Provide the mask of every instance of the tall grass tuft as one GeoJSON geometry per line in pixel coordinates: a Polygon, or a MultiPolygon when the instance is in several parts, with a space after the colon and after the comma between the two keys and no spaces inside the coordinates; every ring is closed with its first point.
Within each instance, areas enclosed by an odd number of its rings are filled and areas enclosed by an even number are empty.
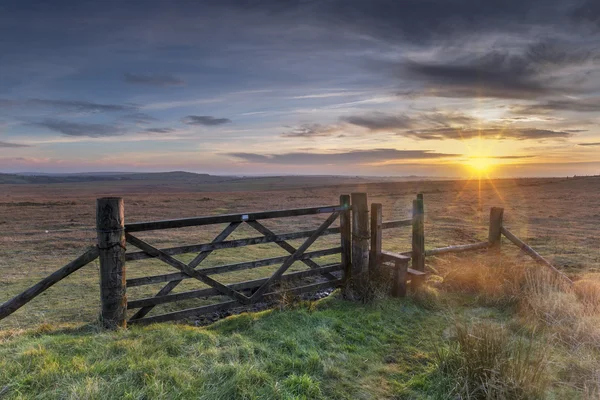
{"type": "Polygon", "coordinates": [[[535,348],[532,340],[512,340],[510,334],[505,328],[488,323],[479,323],[470,327],[460,324],[456,324],[456,336],[448,348],[438,348],[436,355],[438,370],[441,375],[442,391],[447,398],[499,400],[524,399],[542,399],[549,383],[547,372],[548,362],[543,352],[535,348]]]}

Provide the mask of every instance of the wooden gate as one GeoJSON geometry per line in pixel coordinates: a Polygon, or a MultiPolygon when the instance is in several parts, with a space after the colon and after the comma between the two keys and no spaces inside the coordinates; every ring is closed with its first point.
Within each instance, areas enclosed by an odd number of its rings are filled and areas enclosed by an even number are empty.
{"type": "MultiPolygon", "coordinates": [[[[103,269],[109,271],[102,287],[103,311],[106,307],[109,311],[103,317],[115,320],[116,325],[124,325],[125,309],[138,309],[129,319],[130,324],[159,322],[187,318],[271,300],[285,293],[299,293],[340,286],[343,280],[343,274],[334,275],[334,271],[349,270],[350,262],[350,197],[344,194],[337,205],[296,209],[222,215],[127,224],[123,224],[124,240],[141,251],[126,252],[124,246],[104,246],[114,250],[110,257],[105,257],[103,269]],[[165,248],[161,249],[134,235],[138,232],[220,224],[229,224],[210,243],[165,248]],[[203,268],[199,268],[204,260],[214,251],[260,244],[274,243],[286,251],[289,255],[203,268]],[[305,216],[317,214],[330,214],[315,230],[310,230],[277,234],[260,222],[268,219],[305,216]],[[144,260],[149,258],[158,259],[176,270],[171,273],[124,280],[124,261],[144,260]],[[152,316],[147,316],[156,305],[183,300],[225,295],[229,301],[152,316]],[[281,264],[270,277],[223,285],[214,275],[277,264],[281,264]],[[135,300],[118,300],[119,296],[125,296],[125,288],[162,282],[166,283],[154,296],[135,300]],[[312,251],[307,251],[318,238],[327,235],[340,235],[340,246],[312,251]],[[261,236],[232,240],[226,240],[242,223],[251,227],[261,236]],[[178,293],[171,293],[184,279],[196,279],[209,287],[178,293]],[[340,262],[324,265],[317,264],[312,258],[341,254],[340,262]],[[302,271],[286,273],[297,260],[309,268],[302,271]],[[196,256],[186,264],[173,256],[192,252],[196,256]],[[321,282],[305,283],[301,278],[322,276],[321,282]],[[301,238],[307,238],[299,247],[295,247],[287,241],[301,238]],[[286,282],[286,288],[278,291],[272,289],[281,282],[286,282]],[[124,252],[122,262],[113,252],[124,252]],[[332,227],[333,223],[339,219],[339,226],[332,227]]],[[[122,205],[116,203],[104,210],[110,214],[123,209],[122,205]]],[[[121,202],[123,200],[113,198],[105,200],[121,202]]],[[[105,220],[123,220],[122,216],[105,220]]]]}

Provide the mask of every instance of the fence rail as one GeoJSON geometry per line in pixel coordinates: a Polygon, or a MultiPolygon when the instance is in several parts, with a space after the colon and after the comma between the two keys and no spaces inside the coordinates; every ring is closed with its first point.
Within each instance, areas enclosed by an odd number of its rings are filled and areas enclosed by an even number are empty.
{"type": "Polygon", "coordinates": [[[0,319],[5,318],[58,282],[99,257],[100,263],[100,288],[102,307],[101,318],[107,328],[125,327],[127,323],[127,310],[137,310],[128,320],[132,324],[143,324],[181,319],[250,305],[260,301],[269,301],[285,294],[298,294],[326,288],[348,287],[349,283],[369,279],[371,270],[377,270],[383,263],[394,264],[392,295],[401,297],[406,294],[408,281],[417,290],[425,274],[426,257],[455,253],[486,250],[495,255],[501,250],[503,236],[537,261],[571,283],[570,279],[503,225],[504,209],[495,207],[490,210],[488,241],[425,250],[425,216],[423,195],[419,194],[413,202],[412,219],[382,221],[382,204],[371,204],[370,217],[366,192],[340,196],[340,205],[211,216],[125,224],[123,198],[103,198],[97,200],[97,246],[0,306],[0,319]],[[161,249],[132,234],[136,232],[210,225],[228,224],[211,242],[161,249]],[[200,268],[204,260],[215,251],[267,243],[273,243],[286,251],[288,255],[200,268]],[[259,221],[265,219],[309,216],[318,214],[330,214],[316,229],[276,234],[259,221]],[[411,227],[412,250],[404,253],[393,253],[382,249],[382,231],[403,227],[411,227]],[[148,260],[158,259],[177,271],[127,279],[125,266],[127,262],[148,260]],[[155,315],[147,316],[157,305],[214,296],[229,296],[229,301],[155,315]],[[269,266],[281,264],[269,277],[224,284],[210,276],[269,266]],[[155,295],[132,300],[127,298],[127,288],[160,283],[165,284],[155,295]],[[339,234],[340,246],[308,251],[320,237],[339,234]],[[228,240],[229,236],[242,224],[248,225],[262,236],[228,240]],[[208,286],[176,293],[171,293],[182,281],[194,279],[208,286]],[[339,261],[323,265],[318,264],[314,259],[339,254],[339,261]],[[197,253],[187,264],[172,256],[186,253],[197,253]],[[296,261],[305,265],[306,270],[287,272],[296,261]],[[126,242],[136,246],[140,251],[126,252],[126,242]],[[288,240],[305,239],[299,247],[292,246],[288,240]],[[330,226],[339,218],[339,226],[330,226]]]}
{"type": "Polygon", "coordinates": [[[223,223],[242,222],[276,218],[310,215],[345,211],[347,209],[339,205],[305,208],[247,213],[231,214],[213,216],[155,221],[126,224],[125,229],[129,232],[136,232],[152,230],[157,230],[209,225],[223,223]]]}

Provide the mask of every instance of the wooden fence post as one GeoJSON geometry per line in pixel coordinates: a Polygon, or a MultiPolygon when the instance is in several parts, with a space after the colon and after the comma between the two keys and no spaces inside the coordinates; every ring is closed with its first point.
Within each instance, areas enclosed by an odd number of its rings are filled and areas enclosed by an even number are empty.
{"type": "Polygon", "coordinates": [[[100,267],[100,287],[102,308],[101,313],[101,320],[106,329],[126,328],[126,312],[127,306],[126,287],[125,248],[126,242],[124,228],[124,204],[122,198],[115,197],[97,198],[96,221],[100,267]]]}
{"type": "Polygon", "coordinates": [[[354,276],[360,275],[365,277],[361,279],[368,279],[369,257],[369,214],[367,197],[367,193],[351,193],[352,207],[352,267],[354,276]]]}
{"type": "Polygon", "coordinates": [[[341,249],[341,262],[342,266],[344,287],[346,287],[348,282],[352,279],[352,253],[351,220],[350,199],[350,195],[340,195],[340,205],[345,209],[340,214],[341,249]]]}
{"type": "Polygon", "coordinates": [[[371,220],[370,224],[371,236],[371,240],[369,260],[370,263],[369,268],[369,274],[375,274],[379,267],[382,248],[382,204],[376,203],[371,203],[371,220]]]}
{"type": "MultiPolygon", "coordinates": [[[[418,194],[417,199],[413,200],[412,221],[412,252],[411,256],[413,269],[424,272],[425,270],[425,248],[424,225],[424,200],[422,194],[418,194]]],[[[420,284],[421,277],[412,277],[413,287],[417,288],[420,284]]]]}
{"type": "MultiPolygon", "coordinates": [[[[392,288],[392,297],[406,297],[406,286],[408,264],[408,260],[404,261],[400,260],[396,260],[394,267],[394,272],[392,288]]],[[[412,277],[413,283],[414,284],[410,286],[414,286],[415,279],[418,279],[418,277],[412,277]]]]}
{"type": "Polygon", "coordinates": [[[503,223],[503,217],[504,209],[497,207],[492,207],[490,210],[490,220],[489,227],[488,244],[490,251],[495,252],[499,252],[501,248],[501,231],[503,223]]]}
{"type": "Polygon", "coordinates": [[[422,194],[419,194],[416,200],[413,200],[412,221],[412,268],[420,271],[424,271],[425,257],[424,232],[424,203],[422,194]]]}

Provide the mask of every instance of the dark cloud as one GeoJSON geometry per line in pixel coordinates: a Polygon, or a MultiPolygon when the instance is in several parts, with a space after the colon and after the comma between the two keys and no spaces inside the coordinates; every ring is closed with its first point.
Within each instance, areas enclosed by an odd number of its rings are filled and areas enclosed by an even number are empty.
{"type": "Polygon", "coordinates": [[[535,155],[507,155],[503,156],[494,156],[490,158],[499,159],[524,159],[533,158],[537,156],[535,155]]]}
{"type": "Polygon", "coordinates": [[[401,115],[392,115],[379,112],[374,112],[369,114],[343,117],[340,120],[346,123],[366,128],[372,131],[394,131],[400,129],[406,129],[412,127],[413,121],[408,116],[400,114],[401,115]]]}
{"type": "Polygon", "coordinates": [[[0,141],[0,148],[15,148],[32,147],[29,145],[21,144],[8,142],[0,141]]]}
{"type": "Polygon", "coordinates": [[[146,124],[158,121],[158,119],[148,114],[139,112],[137,113],[133,113],[125,115],[124,115],[120,118],[122,121],[126,121],[131,122],[142,124],[146,124]]]}
{"type": "Polygon", "coordinates": [[[511,111],[516,114],[522,115],[539,114],[544,114],[557,111],[589,112],[593,113],[596,112],[600,112],[600,98],[596,97],[592,98],[572,99],[560,99],[550,100],[531,105],[517,105],[512,107],[511,111]]]}
{"type": "Polygon", "coordinates": [[[405,136],[423,140],[467,139],[475,138],[500,139],[531,140],[558,139],[563,139],[572,136],[572,133],[564,131],[556,131],[543,129],[523,128],[512,128],[508,127],[504,128],[485,128],[481,129],[467,128],[456,128],[446,127],[442,128],[416,130],[408,131],[398,134],[405,136]]]}
{"type": "Polygon", "coordinates": [[[134,111],[138,108],[133,105],[110,104],[106,104],[77,100],[57,100],[32,98],[34,99],[22,100],[16,100],[0,99],[0,107],[27,107],[31,108],[38,107],[42,107],[55,108],[64,111],[70,111],[96,113],[103,112],[129,112],[134,111]]]}
{"type": "Polygon", "coordinates": [[[147,128],[149,129],[145,129],[144,132],[149,133],[153,133],[162,134],[171,133],[175,131],[175,129],[171,128],[147,128]]]}
{"type": "Polygon", "coordinates": [[[371,71],[384,74],[404,82],[412,82],[421,84],[425,87],[421,92],[413,91],[413,95],[425,95],[443,97],[482,97],[512,99],[532,99],[554,94],[585,92],[587,88],[579,84],[586,81],[585,74],[594,69],[591,63],[585,71],[570,71],[569,68],[575,66],[580,67],[588,62],[600,59],[597,45],[582,44],[573,39],[569,40],[547,40],[539,41],[508,51],[491,50],[486,53],[470,53],[467,48],[463,51],[451,51],[445,48],[435,50],[428,61],[407,60],[391,61],[372,61],[366,64],[371,71]]]}
{"type": "Polygon", "coordinates": [[[493,53],[481,58],[453,64],[448,62],[430,63],[409,62],[401,66],[401,70],[397,71],[398,77],[407,78],[413,78],[421,81],[436,94],[443,97],[487,97],[510,98],[530,98],[551,92],[544,84],[540,82],[533,69],[523,59],[505,54],[493,53]]]}
{"type": "Polygon", "coordinates": [[[479,122],[476,118],[457,112],[451,112],[433,111],[431,112],[423,113],[418,115],[415,119],[422,123],[429,123],[433,125],[438,127],[442,127],[465,126],[474,125],[479,122]]]}
{"type": "Polygon", "coordinates": [[[321,137],[330,136],[338,131],[338,128],[335,126],[330,126],[319,124],[304,124],[297,127],[287,127],[292,129],[281,134],[282,137],[295,138],[306,138],[321,137]]]}
{"type": "Polygon", "coordinates": [[[67,136],[80,137],[89,137],[94,138],[116,136],[123,134],[118,128],[112,125],[85,123],[76,123],[68,121],[52,119],[47,119],[41,122],[33,123],[31,125],[48,129],[52,131],[60,133],[67,136]]]}
{"type": "Polygon", "coordinates": [[[307,165],[314,164],[322,165],[339,164],[360,164],[379,163],[389,161],[396,161],[426,159],[434,159],[454,157],[458,154],[452,154],[438,153],[428,150],[407,150],[385,149],[373,149],[371,150],[361,150],[333,153],[322,153],[296,152],[280,154],[235,153],[229,153],[229,155],[247,162],[265,164],[307,165]]]}
{"type": "Polygon", "coordinates": [[[590,142],[588,143],[578,143],[579,146],[600,146],[600,142],[590,142]]]}
{"type": "MultiPolygon", "coordinates": [[[[534,30],[541,31],[560,25],[562,29],[574,28],[578,19],[569,19],[568,15],[574,13],[578,7],[577,2],[566,2],[558,0],[514,0],[492,1],[468,0],[374,0],[370,1],[354,0],[307,1],[303,0],[286,1],[268,0],[264,1],[228,0],[220,4],[234,5],[247,11],[261,9],[266,10],[280,19],[289,18],[306,23],[316,23],[390,42],[405,41],[420,43],[475,35],[492,34],[503,32],[515,34],[534,30]]],[[[596,9],[594,0],[588,0],[591,8],[596,9]]]]}
{"type": "Polygon", "coordinates": [[[227,118],[216,118],[212,116],[204,116],[190,115],[183,118],[182,121],[186,124],[193,125],[216,126],[226,124],[231,122],[231,120],[227,118]]]}
{"type": "Polygon", "coordinates": [[[147,75],[141,74],[125,73],[124,78],[125,82],[133,84],[147,85],[152,86],[164,87],[173,86],[181,86],[185,84],[185,81],[177,77],[169,75],[147,75]]]}
{"type": "Polygon", "coordinates": [[[600,28],[600,3],[596,0],[587,0],[581,4],[573,11],[572,15],[575,20],[581,22],[588,23],[600,28]]]}

